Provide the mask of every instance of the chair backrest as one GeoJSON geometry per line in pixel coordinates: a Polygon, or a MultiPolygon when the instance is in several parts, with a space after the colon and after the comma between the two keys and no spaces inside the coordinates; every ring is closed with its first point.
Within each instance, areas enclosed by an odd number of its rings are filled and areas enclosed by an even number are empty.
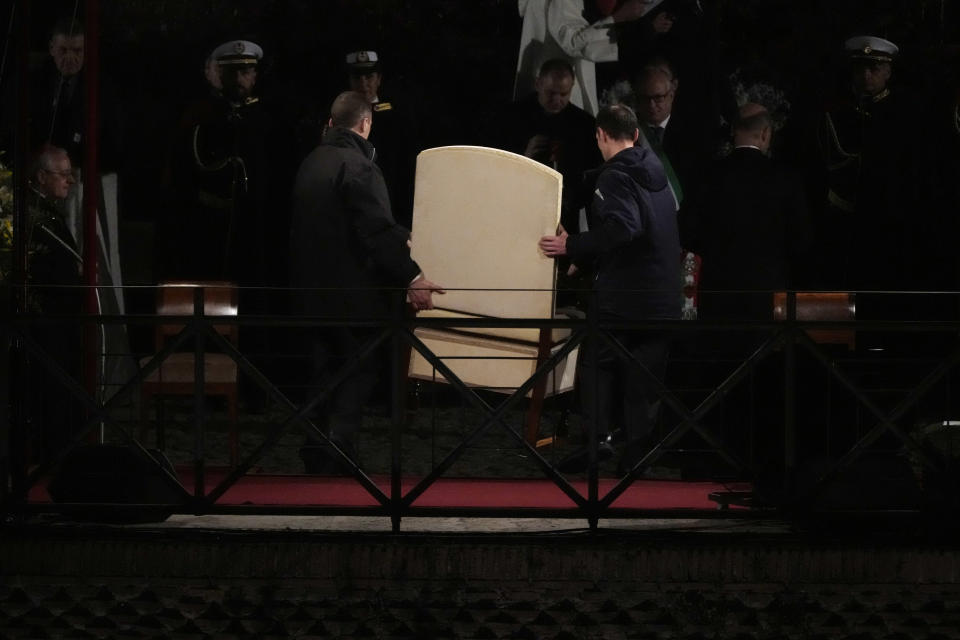
{"type": "Polygon", "coordinates": [[[425,150],[418,155],[417,163],[412,236],[412,256],[430,279],[445,287],[447,295],[434,297],[435,304],[445,309],[468,314],[492,317],[551,318],[554,312],[555,260],[540,253],[536,243],[541,236],[555,233],[560,217],[562,178],[558,172],[524,156],[492,148],[469,146],[450,146],[425,150]],[[497,289],[526,289],[531,291],[502,292],[497,289]],[[463,291],[457,289],[488,289],[484,291],[463,291]]]}
{"type": "MultiPolygon", "coordinates": [[[[177,281],[159,282],[156,297],[156,313],[161,316],[166,315],[188,316],[194,314],[194,294],[197,288],[203,288],[204,316],[238,316],[238,291],[235,283],[228,281],[177,281]]],[[[162,346],[165,339],[180,332],[184,325],[180,323],[162,323],[157,326],[156,340],[158,348],[162,346]]],[[[236,345],[238,336],[238,328],[236,324],[213,324],[213,329],[236,345]]]]}
{"type": "MultiPolygon", "coordinates": [[[[855,294],[847,292],[797,292],[796,297],[796,319],[802,321],[837,321],[856,320],[856,299],[855,294]]],[[[786,292],[774,292],[774,319],[779,320],[786,320],[786,292]]]]}
{"type": "MultiPolygon", "coordinates": [[[[848,292],[796,292],[796,319],[800,321],[852,321],[856,319],[856,294],[848,292]]],[[[851,350],[855,348],[856,336],[854,329],[811,329],[806,332],[814,342],[822,344],[844,344],[851,350]]],[[[787,319],[787,300],[785,292],[775,292],[773,297],[774,319],[780,321],[787,319]]]]}

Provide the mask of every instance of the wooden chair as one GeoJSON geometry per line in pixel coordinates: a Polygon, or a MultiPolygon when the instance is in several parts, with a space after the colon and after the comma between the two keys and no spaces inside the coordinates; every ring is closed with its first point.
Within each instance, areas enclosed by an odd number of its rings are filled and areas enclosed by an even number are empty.
{"type": "MultiPolygon", "coordinates": [[[[199,287],[204,288],[204,316],[236,316],[238,311],[238,293],[235,283],[224,281],[165,281],[157,287],[156,312],[159,316],[169,315],[186,316],[194,314],[194,290],[199,287]]],[[[191,350],[172,353],[164,360],[159,368],[146,377],[141,386],[141,409],[152,398],[157,398],[157,435],[158,447],[163,448],[162,397],[172,395],[193,396],[195,383],[195,353],[191,350]]],[[[224,353],[206,352],[204,356],[204,396],[225,397],[230,422],[229,443],[229,454],[231,466],[238,462],[238,364],[224,353]]],[[[169,340],[183,329],[183,323],[159,323],[155,332],[155,348],[159,352],[169,340]]],[[[237,324],[213,324],[214,330],[235,345],[239,342],[237,324]]],[[[141,368],[152,358],[141,358],[141,368]]],[[[145,436],[146,425],[144,421],[141,439],[145,436]]]]}
{"type": "MultiPolygon", "coordinates": [[[[561,174],[524,156],[486,147],[453,146],[429,149],[418,155],[411,255],[431,279],[445,287],[447,294],[435,297],[436,311],[419,313],[420,317],[550,319],[555,315],[556,262],[540,253],[536,244],[541,236],[555,233],[560,218],[561,174]]],[[[535,328],[474,327],[459,329],[418,328],[414,333],[466,384],[509,394],[526,381],[570,333],[568,329],[552,332],[535,328]]],[[[537,438],[541,406],[545,396],[572,390],[576,358],[575,350],[530,391],[525,440],[536,447],[551,440],[537,438]]],[[[415,379],[445,381],[418,352],[412,354],[408,375],[415,379]]]]}

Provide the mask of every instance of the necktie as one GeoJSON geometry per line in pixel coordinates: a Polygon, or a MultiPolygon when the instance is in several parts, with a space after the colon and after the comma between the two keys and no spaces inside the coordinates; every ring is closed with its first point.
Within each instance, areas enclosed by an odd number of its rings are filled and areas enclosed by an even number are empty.
{"type": "Polygon", "coordinates": [[[650,130],[652,141],[658,145],[662,145],[663,136],[664,128],[657,126],[653,126],[648,129],[650,130]]]}

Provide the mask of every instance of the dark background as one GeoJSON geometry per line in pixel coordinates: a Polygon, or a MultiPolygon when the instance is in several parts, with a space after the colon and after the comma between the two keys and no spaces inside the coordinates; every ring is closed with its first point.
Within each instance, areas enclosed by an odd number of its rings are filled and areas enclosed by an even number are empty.
{"type": "MultiPolygon", "coordinates": [[[[419,123],[420,147],[483,142],[477,137],[493,113],[511,99],[521,22],[514,0],[101,0],[101,70],[116,88],[122,108],[123,154],[121,216],[126,221],[155,221],[165,214],[159,193],[169,137],[186,103],[204,93],[203,60],[220,42],[239,38],[257,41],[266,52],[258,77],[258,93],[291,137],[291,154],[313,144],[311,124],[323,121],[329,100],[347,84],[342,63],[345,52],[361,48],[376,48],[384,61],[384,98],[414,109],[419,123]]],[[[744,78],[764,80],[783,91],[794,113],[815,109],[843,81],[841,42],[852,34],[865,33],[887,37],[902,47],[894,78],[898,89],[929,96],[953,87],[960,3],[950,0],[701,0],[703,14],[696,22],[679,20],[676,27],[683,56],[681,93],[694,79],[712,91],[722,88],[736,68],[744,78]]],[[[77,11],[82,20],[84,1],[32,1],[30,29],[34,46],[29,65],[35,67],[46,58],[47,31],[57,17],[77,11]]],[[[9,46],[2,81],[8,87],[17,63],[9,46]]]]}

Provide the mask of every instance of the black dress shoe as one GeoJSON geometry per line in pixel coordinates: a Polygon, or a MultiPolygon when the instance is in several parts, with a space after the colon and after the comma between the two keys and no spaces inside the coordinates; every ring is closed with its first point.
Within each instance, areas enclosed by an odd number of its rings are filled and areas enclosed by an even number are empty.
{"type": "MultiPolygon", "coordinates": [[[[558,462],[557,469],[563,473],[579,473],[585,471],[589,463],[589,450],[586,446],[569,454],[558,462]]],[[[610,459],[613,455],[614,451],[612,446],[605,440],[598,443],[597,454],[597,458],[598,464],[610,459]]]]}

